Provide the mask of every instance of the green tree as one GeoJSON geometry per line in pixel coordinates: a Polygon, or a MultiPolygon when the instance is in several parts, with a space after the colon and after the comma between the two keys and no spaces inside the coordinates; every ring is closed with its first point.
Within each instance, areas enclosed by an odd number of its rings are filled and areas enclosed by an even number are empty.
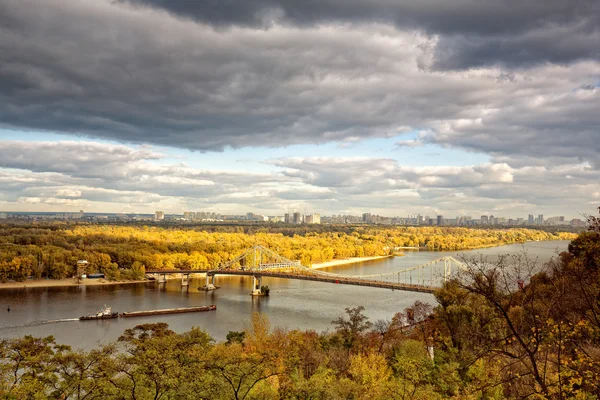
{"type": "Polygon", "coordinates": [[[357,342],[361,334],[372,326],[372,323],[368,321],[368,317],[363,314],[364,308],[362,305],[354,308],[346,308],[345,312],[347,316],[341,316],[331,322],[335,327],[336,332],[341,335],[346,346],[350,348],[357,342]]]}

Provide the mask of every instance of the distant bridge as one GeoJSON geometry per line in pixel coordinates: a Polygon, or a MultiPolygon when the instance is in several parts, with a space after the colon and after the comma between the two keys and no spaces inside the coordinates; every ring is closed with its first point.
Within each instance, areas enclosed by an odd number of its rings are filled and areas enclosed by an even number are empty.
{"type": "Polygon", "coordinates": [[[442,257],[420,265],[398,271],[379,274],[363,275],[356,276],[322,271],[303,266],[297,261],[292,261],[260,245],[256,245],[246,251],[239,256],[215,269],[177,270],[147,270],[146,274],[157,274],[165,279],[167,274],[182,274],[182,285],[189,285],[189,274],[206,273],[206,284],[202,289],[207,290],[216,290],[215,279],[216,275],[253,276],[252,295],[261,295],[262,277],[272,277],[289,279],[306,280],[340,284],[374,287],[397,290],[432,293],[451,277],[453,273],[464,267],[463,263],[450,256],[442,257]]]}

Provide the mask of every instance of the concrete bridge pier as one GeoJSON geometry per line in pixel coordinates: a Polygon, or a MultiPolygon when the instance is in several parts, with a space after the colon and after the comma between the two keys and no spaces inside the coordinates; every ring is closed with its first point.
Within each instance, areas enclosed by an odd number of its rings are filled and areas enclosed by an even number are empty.
{"type": "Polygon", "coordinates": [[[189,290],[189,285],[190,275],[188,274],[182,274],[181,279],[181,286],[183,287],[187,287],[189,290]]]}
{"type": "Polygon", "coordinates": [[[210,290],[216,290],[217,288],[215,285],[215,276],[214,274],[212,275],[207,274],[206,277],[206,283],[204,287],[201,289],[209,291],[210,290]]]}
{"type": "Polygon", "coordinates": [[[262,283],[262,277],[253,275],[253,282],[252,295],[254,296],[258,296],[262,295],[261,289],[262,283]]]}
{"type": "Polygon", "coordinates": [[[166,274],[159,274],[158,277],[158,283],[166,283],[166,274]]]}

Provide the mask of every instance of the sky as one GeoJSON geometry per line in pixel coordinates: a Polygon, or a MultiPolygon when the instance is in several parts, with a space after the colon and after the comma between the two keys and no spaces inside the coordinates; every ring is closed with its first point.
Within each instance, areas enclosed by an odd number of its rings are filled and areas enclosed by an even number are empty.
{"type": "Polygon", "coordinates": [[[484,0],[229,0],[217,1],[163,0],[0,0],[0,211],[168,212],[207,211],[230,214],[282,215],[287,212],[358,215],[367,212],[388,216],[426,215],[527,217],[528,213],[580,218],[600,205],[600,3],[596,0],[484,0]]]}

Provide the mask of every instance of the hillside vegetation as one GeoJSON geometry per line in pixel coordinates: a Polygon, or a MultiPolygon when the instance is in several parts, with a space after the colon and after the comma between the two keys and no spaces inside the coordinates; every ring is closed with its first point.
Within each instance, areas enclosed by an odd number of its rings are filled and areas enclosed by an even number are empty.
{"type": "Polygon", "coordinates": [[[61,279],[75,274],[77,260],[86,259],[89,263],[87,273],[102,272],[110,279],[140,279],[145,269],[195,269],[212,268],[232,259],[254,244],[261,244],[290,259],[297,260],[306,265],[351,257],[377,256],[390,254],[398,247],[425,247],[429,250],[460,250],[537,240],[573,239],[576,234],[561,232],[554,233],[525,229],[480,229],[437,227],[407,227],[389,228],[367,227],[332,227],[331,231],[306,232],[295,234],[289,229],[284,232],[270,233],[267,228],[255,233],[209,231],[194,229],[107,225],[75,225],[55,224],[44,226],[0,226],[0,280],[24,280],[29,276],[61,279]]]}

